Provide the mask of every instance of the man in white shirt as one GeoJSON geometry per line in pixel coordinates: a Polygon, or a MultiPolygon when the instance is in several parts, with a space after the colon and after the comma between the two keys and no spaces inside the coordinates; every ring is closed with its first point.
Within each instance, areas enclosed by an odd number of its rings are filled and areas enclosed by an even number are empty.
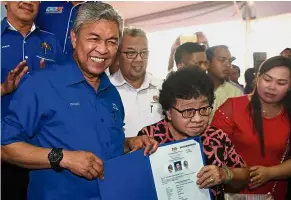
{"type": "Polygon", "coordinates": [[[228,98],[243,95],[243,91],[241,90],[237,87],[230,83],[226,81],[229,77],[230,73],[231,65],[235,58],[231,56],[231,54],[227,46],[223,45],[217,45],[219,46],[214,46],[209,48],[206,50],[207,58],[209,62],[208,74],[212,80],[214,84],[215,94],[215,100],[213,105],[213,109],[210,115],[210,118],[209,123],[211,123],[214,114],[217,108],[225,102],[228,98]]]}
{"type": "Polygon", "coordinates": [[[121,96],[125,112],[125,126],[124,126],[126,137],[136,136],[139,131],[146,126],[155,123],[163,118],[162,110],[160,104],[158,103],[159,87],[162,83],[162,80],[156,78],[146,72],[149,52],[148,49],[148,43],[146,34],[143,30],[135,28],[124,28],[123,37],[118,50],[117,58],[119,61],[119,70],[109,78],[113,85],[115,85],[121,96]]]}

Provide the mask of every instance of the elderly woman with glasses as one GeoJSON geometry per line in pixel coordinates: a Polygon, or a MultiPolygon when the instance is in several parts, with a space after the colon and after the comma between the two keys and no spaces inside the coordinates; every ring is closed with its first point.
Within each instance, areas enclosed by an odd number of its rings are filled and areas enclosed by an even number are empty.
{"type": "Polygon", "coordinates": [[[223,185],[238,189],[247,184],[249,177],[249,171],[244,161],[241,156],[237,154],[233,145],[227,134],[221,130],[208,125],[209,117],[214,99],[214,86],[208,75],[196,68],[187,67],[175,72],[170,73],[162,86],[159,97],[159,101],[163,109],[166,118],[154,124],[143,128],[137,135],[147,135],[153,138],[162,144],[195,136],[200,136],[202,142],[204,155],[206,160],[206,164],[197,175],[197,184],[201,188],[211,188],[211,193],[215,199],[223,199],[223,185]]]}

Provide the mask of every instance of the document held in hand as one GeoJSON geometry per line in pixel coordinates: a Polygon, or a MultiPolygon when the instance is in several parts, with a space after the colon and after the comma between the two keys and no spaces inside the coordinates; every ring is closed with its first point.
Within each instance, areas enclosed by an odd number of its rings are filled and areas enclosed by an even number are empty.
{"type": "Polygon", "coordinates": [[[104,180],[99,180],[99,187],[101,196],[101,200],[193,200],[211,200],[210,191],[207,189],[200,189],[196,183],[197,179],[197,174],[204,165],[204,160],[202,146],[199,136],[198,137],[188,139],[162,145],[158,149],[155,153],[149,156],[143,156],[143,150],[130,153],[104,162],[104,180]]]}

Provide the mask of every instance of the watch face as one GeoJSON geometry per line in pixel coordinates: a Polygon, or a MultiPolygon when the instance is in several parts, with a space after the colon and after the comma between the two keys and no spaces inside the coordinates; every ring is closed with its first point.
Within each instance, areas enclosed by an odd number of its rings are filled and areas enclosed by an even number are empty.
{"type": "Polygon", "coordinates": [[[50,162],[54,163],[58,162],[62,159],[63,155],[62,156],[62,151],[54,150],[52,150],[49,154],[49,155],[48,157],[50,162]]]}

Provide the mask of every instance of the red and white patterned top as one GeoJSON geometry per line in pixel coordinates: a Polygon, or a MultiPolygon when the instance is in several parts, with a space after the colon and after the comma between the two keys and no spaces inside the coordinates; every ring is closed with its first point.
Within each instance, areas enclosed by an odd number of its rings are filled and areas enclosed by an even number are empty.
{"type": "MultiPolygon", "coordinates": [[[[241,156],[237,153],[231,141],[226,133],[221,130],[214,127],[208,126],[205,131],[201,135],[201,139],[203,146],[203,150],[205,157],[206,165],[214,165],[222,167],[222,166],[242,168],[240,167],[246,167],[245,163],[241,156]]],[[[167,121],[166,120],[162,120],[158,122],[149,126],[145,127],[140,131],[139,131],[138,135],[147,135],[153,138],[161,144],[171,142],[175,140],[170,132],[167,121]]],[[[223,199],[223,189],[222,185],[211,187],[211,192],[215,200],[216,199],[223,199]]]]}

